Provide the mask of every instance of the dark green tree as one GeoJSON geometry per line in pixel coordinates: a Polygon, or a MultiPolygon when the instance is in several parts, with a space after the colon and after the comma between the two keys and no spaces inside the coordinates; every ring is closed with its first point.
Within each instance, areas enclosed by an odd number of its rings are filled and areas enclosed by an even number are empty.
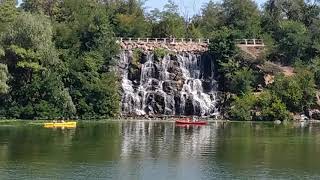
{"type": "Polygon", "coordinates": [[[16,0],[2,0],[4,1],[0,1],[0,33],[4,32],[7,26],[8,28],[9,23],[13,22],[18,13],[18,11],[15,6],[16,6],[16,0]]]}
{"type": "Polygon", "coordinates": [[[8,77],[8,70],[6,65],[5,64],[1,64],[0,62],[0,94],[3,94],[8,92],[9,86],[7,85],[8,77]]]}
{"type": "Polygon", "coordinates": [[[111,25],[109,23],[108,13],[101,4],[86,0],[81,0],[81,3],[64,3],[62,9],[66,9],[70,12],[67,18],[56,25],[56,33],[55,38],[56,45],[61,53],[60,57],[65,62],[67,69],[67,73],[63,76],[65,85],[70,90],[70,94],[77,110],[79,116],[89,118],[107,116],[114,116],[118,114],[119,108],[118,80],[110,68],[113,63],[112,59],[118,52],[118,46],[115,40],[111,25]]]}
{"type": "Polygon", "coordinates": [[[240,97],[236,97],[234,101],[232,102],[230,111],[229,112],[230,117],[233,119],[240,121],[248,121],[253,120],[253,110],[256,103],[256,97],[250,94],[245,94],[245,95],[240,97]]]}
{"type": "MultiPolygon", "coordinates": [[[[18,118],[53,117],[63,116],[62,112],[66,106],[67,102],[63,93],[67,93],[68,94],[62,83],[60,73],[62,64],[54,47],[52,40],[53,33],[50,21],[42,15],[33,15],[29,13],[21,13],[11,25],[3,36],[1,41],[4,51],[4,55],[1,61],[7,65],[9,72],[12,77],[8,83],[10,87],[10,90],[6,98],[2,103],[7,110],[5,116],[18,118]]],[[[65,109],[68,111],[69,115],[73,113],[72,109],[65,109]]]]}
{"type": "Polygon", "coordinates": [[[158,15],[159,16],[154,18],[158,20],[154,22],[153,21],[152,36],[154,37],[163,38],[168,37],[181,38],[186,36],[186,30],[187,30],[185,21],[184,21],[183,17],[180,16],[178,12],[178,7],[173,1],[169,0],[168,4],[165,5],[164,10],[163,12],[159,13],[157,11],[153,11],[157,13],[155,16],[158,15]]]}
{"type": "Polygon", "coordinates": [[[224,25],[232,29],[238,33],[236,33],[238,37],[239,38],[256,38],[260,37],[261,33],[260,18],[260,16],[258,8],[256,4],[253,0],[224,0],[222,4],[223,19],[224,25]]]}
{"type": "Polygon", "coordinates": [[[287,107],[291,112],[307,112],[315,103],[315,88],[314,75],[311,71],[307,69],[303,69],[293,77],[285,77],[281,76],[277,78],[276,79],[275,83],[272,85],[271,92],[275,95],[280,98],[280,99],[287,107]]]}
{"type": "Polygon", "coordinates": [[[307,28],[305,27],[303,23],[301,23],[294,21],[281,21],[280,24],[279,30],[275,38],[277,42],[276,50],[275,55],[278,59],[280,61],[284,63],[286,63],[293,64],[296,60],[303,59],[305,58],[306,54],[306,50],[307,48],[310,44],[310,37],[309,37],[307,28]]]}
{"type": "Polygon", "coordinates": [[[247,68],[242,68],[244,69],[236,70],[231,76],[231,90],[232,92],[240,95],[248,93],[250,93],[255,82],[256,78],[253,71],[251,69],[247,68]]]}
{"type": "Polygon", "coordinates": [[[201,14],[198,18],[197,16],[192,20],[195,21],[201,30],[202,34],[206,37],[211,37],[212,34],[224,24],[223,20],[222,22],[223,16],[223,10],[222,5],[213,1],[209,1],[208,3],[203,6],[201,14]]]}

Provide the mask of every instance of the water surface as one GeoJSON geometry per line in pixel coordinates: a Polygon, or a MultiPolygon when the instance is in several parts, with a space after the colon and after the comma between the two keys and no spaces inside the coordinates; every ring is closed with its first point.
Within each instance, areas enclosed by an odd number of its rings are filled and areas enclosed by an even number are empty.
{"type": "Polygon", "coordinates": [[[271,178],[288,179],[315,179],[320,178],[320,125],[314,124],[303,127],[288,126],[258,123],[212,123],[208,126],[199,127],[195,126],[177,127],[174,123],[166,122],[111,122],[107,123],[82,123],[75,129],[46,129],[35,126],[0,126],[0,179],[131,179],[184,179],[219,179],[224,178],[241,179],[252,178],[267,179],[271,178]]]}

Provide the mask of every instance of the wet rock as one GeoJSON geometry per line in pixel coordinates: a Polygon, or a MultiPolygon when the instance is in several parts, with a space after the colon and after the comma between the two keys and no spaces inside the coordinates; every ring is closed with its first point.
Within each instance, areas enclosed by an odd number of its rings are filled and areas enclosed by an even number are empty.
{"type": "Polygon", "coordinates": [[[149,82],[147,86],[146,85],[146,90],[149,91],[155,91],[160,88],[160,81],[156,79],[152,78],[148,80],[150,81],[149,82]]]}
{"type": "Polygon", "coordinates": [[[177,94],[182,90],[183,83],[179,81],[165,81],[163,84],[163,91],[168,94],[172,95],[177,94]]]}
{"type": "Polygon", "coordinates": [[[275,119],[274,124],[279,125],[282,123],[280,120],[276,120],[275,119]]]}
{"type": "Polygon", "coordinates": [[[146,103],[147,107],[146,112],[149,114],[164,114],[165,108],[165,99],[163,95],[159,93],[149,93],[147,96],[146,103]]]}
{"type": "Polygon", "coordinates": [[[320,110],[316,109],[312,110],[310,110],[309,114],[310,114],[312,119],[316,120],[320,120],[320,110]]]}
{"type": "MultiPolygon", "coordinates": [[[[150,52],[144,52],[140,59],[140,64],[137,69],[136,63],[130,65],[130,58],[132,58],[132,53],[128,53],[120,55],[121,59],[119,63],[124,63],[119,66],[119,71],[122,75],[123,81],[122,87],[127,88],[123,90],[122,101],[122,114],[149,115],[194,115],[198,116],[202,115],[209,116],[217,113],[217,108],[215,108],[216,100],[216,89],[217,83],[211,75],[214,74],[212,66],[212,60],[204,60],[200,58],[200,56],[187,51],[184,53],[167,55],[164,59],[157,61],[154,60],[154,55],[150,52]]],[[[141,48],[145,48],[144,44],[140,44],[141,48]]]]}

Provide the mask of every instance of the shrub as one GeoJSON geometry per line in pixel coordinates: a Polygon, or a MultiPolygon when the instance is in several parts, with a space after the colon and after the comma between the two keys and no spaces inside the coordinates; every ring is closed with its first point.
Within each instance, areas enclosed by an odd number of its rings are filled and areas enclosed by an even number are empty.
{"type": "Polygon", "coordinates": [[[252,86],[254,83],[256,79],[256,78],[252,70],[248,68],[244,68],[240,70],[237,70],[231,77],[231,91],[237,94],[244,94],[248,93],[252,90],[252,86]]]}
{"type": "Polygon", "coordinates": [[[245,96],[240,97],[236,97],[234,102],[231,104],[231,108],[229,112],[231,118],[237,120],[245,121],[249,121],[252,120],[252,111],[256,102],[256,98],[254,95],[248,94],[243,95],[245,96]]]}
{"type": "Polygon", "coordinates": [[[272,121],[276,120],[285,121],[292,119],[288,110],[287,109],[286,105],[276,96],[272,95],[271,93],[267,91],[260,95],[258,99],[257,108],[261,110],[260,116],[259,119],[268,121],[272,121]]]}
{"type": "Polygon", "coordinates": [[[137,49],[133,49],[133,55],[131,64],[138,67],[140,64],[140,59],[142,58],[143,52],[141,49],[135,48],[137,49]]]}
{"type": "Polygon", "coordinates": [[[316,91],[315,86],[314,77],[313,73],[306,69],[302,70],[300,70],[295,76],[291,77],[289,77],[279,76],[275,78],[275,82],[271,88],[271,92],[276,96],[284,103],[291,112],[300,112],[305,111],[311,107],[315,102],[316,101],[315,96],[316,91]]]}
{"type": "Polygon", "coordinates": [[[163,59],[166,55],[170,54],[170,53],[167,49],[161,48],[156,48],[154,51],[155,58],[159,60],[159,59],[163,59]]]}

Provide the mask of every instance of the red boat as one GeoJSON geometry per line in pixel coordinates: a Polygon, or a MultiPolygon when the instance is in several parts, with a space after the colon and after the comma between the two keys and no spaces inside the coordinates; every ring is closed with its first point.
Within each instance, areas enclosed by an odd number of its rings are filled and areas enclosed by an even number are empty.
{"type": "Polygon", "coordinates": [[[181,119],[179,120],[174,121],[177,123],[175,124],[193,125],[206,125],[209,123],[206,121],[194,121],[190,119],[181,119]]]}

